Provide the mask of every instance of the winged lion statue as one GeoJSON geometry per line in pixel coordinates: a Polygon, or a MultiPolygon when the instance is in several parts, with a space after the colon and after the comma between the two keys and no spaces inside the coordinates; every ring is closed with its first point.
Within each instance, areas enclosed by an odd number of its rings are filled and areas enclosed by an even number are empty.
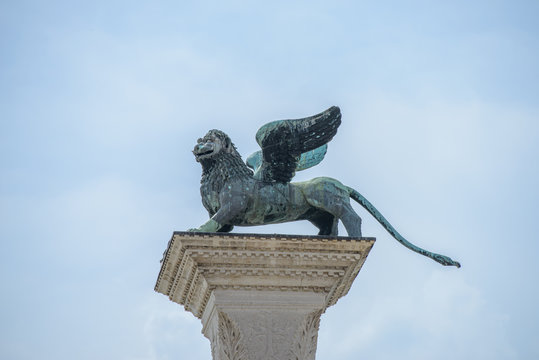
{"type": "Polygon", "coordinates": [[[197,161],[202,165],[201,193],[203,205],[209,213],[210,219],[200,227],[188,230],[195,232],[230,232],[234,226],[250,226],[304,220],[308,220],[319,229],[319,235],[338,235],[338,222],[342,221],[349,237],[361,237],[361,219],[351,206],[350,198],[362,206],[400,243],[411,250],[428,257],[443,265],[450,265],[460,267],[460,263],[446,256],[430,252],[414,245],[401,236],[376,208],[356,190],[330,177],[319,177],[303,182],[290,182],[296,172],[316,165],[324,158],[327,148],[327,143],[334,137],[341,122],[341,113],[339,107],[334,106],[314,116],[298,119],[273,121],[262,126],[256,134],[256,140],[262,149],[248,157],[245,164],[228,135],[217,129],[210,130],[203,138],[199,139],[193,151],[197,161]]]}

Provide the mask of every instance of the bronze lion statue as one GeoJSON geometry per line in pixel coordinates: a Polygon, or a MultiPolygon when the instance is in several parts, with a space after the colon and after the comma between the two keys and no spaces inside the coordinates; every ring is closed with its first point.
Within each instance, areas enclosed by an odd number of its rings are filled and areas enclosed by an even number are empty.
{"type": "Polygon", "coordinates": [[[329,235],[336,236],[338,232],[338,222],[342,221],[349,237],[361,237],[361,219],[351,206],[350,199],[354,200],[364,207],[395,239],[408,248],[442,264],[460,267],[459,263],[446,256],[429,252],[414,245],[401,236],[374,206],[356,190],[328,177],[319,177],[303,182],[290,182],[296,171],[302,170],[318,164],[323,158],[327,149],[327,144],[336,133],[341,121],[341,115],[339,107],[332,107],[321,113],[307,118],[275,121],[265,125],[256,133],[256,139],[261,148],[244,162],[228,135],[219,130],[210,130],[203,138],[199,139],[193,151],[197,161],[202,165],[201,193],[203,205],[209,213],[210,219],[200,227],[188,230],[195,232],[230,232],[234,226],[248,226],[280,223],[301,220],[308,220],[319,229],[319,235],[329,235]]]}

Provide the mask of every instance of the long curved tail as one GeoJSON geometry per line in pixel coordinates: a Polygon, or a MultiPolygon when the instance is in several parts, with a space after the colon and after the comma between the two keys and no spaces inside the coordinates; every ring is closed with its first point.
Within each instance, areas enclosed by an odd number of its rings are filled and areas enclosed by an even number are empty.
{"type": "Polygon", "coordinates": [[[451,259],[450,257],[430,252],[414,245],[408,241],[396,231],[393,227],[377,209],[363,196],[359,192],[352,188],[348,187],[350,197],[360,204],[362,206],[385,228],[396,240],[409,249],[422,255],[426,256],[443,265],[448,266],[455,266],[460,269],[460,263],[451,259]]]}

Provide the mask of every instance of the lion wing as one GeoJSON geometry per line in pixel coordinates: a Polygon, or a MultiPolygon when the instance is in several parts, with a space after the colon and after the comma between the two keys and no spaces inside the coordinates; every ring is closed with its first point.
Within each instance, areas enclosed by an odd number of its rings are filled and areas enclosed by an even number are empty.
{"type": "Polygon", "coordinates": [[[334,106],[319,114],[307,118],[275,121],[266,124],[259,129],[256,135],[256,139],[262,150],[251,155],[247,160],[247,165],[255,170],[255,177],[264,181],[285,183],[290,181],[297,170],[302,170],[316,165],[323,159],[327,149],[327,143],[332,139],[341,123],[341,116],[340,109],[334,106]]]}

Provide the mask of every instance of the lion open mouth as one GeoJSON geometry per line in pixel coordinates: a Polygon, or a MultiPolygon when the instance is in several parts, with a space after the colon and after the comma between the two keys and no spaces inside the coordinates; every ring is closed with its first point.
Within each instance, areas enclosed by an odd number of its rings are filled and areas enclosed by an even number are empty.
{"type": "Polygon", "coordinates": [[[197,160],[204,159],[212,156],[215,151],[215,149],[213,145],[209,144],[202,144],[204,145],[200,145],[196,146],[193,152],[195,155],[197,160]]]}
{"type": "Polygon", "coordinates": [[[213,149],[210,149],[197,153],[197,156],[201,157],[200,156],[208,155],[212,153],[213,153],[213,149]]]}

